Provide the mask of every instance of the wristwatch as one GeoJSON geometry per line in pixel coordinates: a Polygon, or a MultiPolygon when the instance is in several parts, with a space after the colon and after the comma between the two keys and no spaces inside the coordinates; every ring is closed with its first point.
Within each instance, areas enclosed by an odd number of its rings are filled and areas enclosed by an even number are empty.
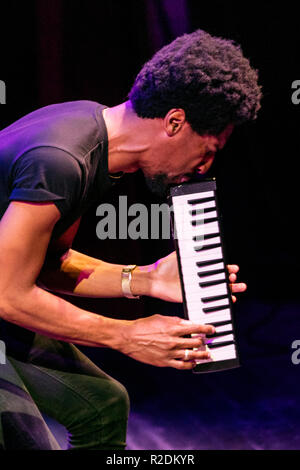
{"type": "Polygon", "coordinates": [[[130,284],[131,284],[132,274],[133,270],[138,266],[136,265],[129,265],[122,269],[121,277],[122,289],[122,290],[125,297],[133,299],[139,299],[140,297],[141,296],[136,296],[132,294],[130,284]]]}

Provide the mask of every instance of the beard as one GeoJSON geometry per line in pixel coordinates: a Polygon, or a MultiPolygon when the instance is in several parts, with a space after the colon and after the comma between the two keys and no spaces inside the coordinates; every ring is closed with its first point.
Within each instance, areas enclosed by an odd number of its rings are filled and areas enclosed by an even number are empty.
{"type": "MultiPolygon", "coordinates": [[[[170,179],[166,173],[160,173],[151,177],[144,174],[145,181],[147,186],[151,192],[160,198],[166,198],[168,194],[170,186],[173,185],[186,184],[184,183],[180,183],[175,179],[178,179],[178,176],[170,179]]],[[[191,182],[201,181],[206,179],[206,175],[201,175],[196,172],[192,173],[188,173],[182,176],[188,177],[188,181],[191,182]]]]}
{"type": "Polygon", "coordinates": [[[159,173],[161,174],[157,174],[152,177],[148,176],[145,175],[145,181],[147,186],[153,194],[154,194],[160,198],[166,198],[168,191],[170,183],[168,179],[167,174],[163,173],[159,173]]]}

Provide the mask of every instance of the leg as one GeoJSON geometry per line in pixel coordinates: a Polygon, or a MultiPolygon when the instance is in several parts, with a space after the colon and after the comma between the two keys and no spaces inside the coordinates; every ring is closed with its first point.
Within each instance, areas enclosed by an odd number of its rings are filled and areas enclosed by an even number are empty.
{"type": "Polygon", "coordinates": [[[64,425],[68,430],[71,448],[80,450],[93,449],[124,449],[126,444],[126,433],[129,405],[128,393],[123,386],[100,369],[73,345],[36,335],[34,344],[29,356],[28,364],[13,359],[14,365],[40,410],[64,425]]]}
{"type": "Polygon", "coordinates": [[[11,364],[10,360],[6,357],[6,363],[0,365],[0,450],[59,450],[60,448],[54,437],[47,426],[24,384],[11,364]]]}

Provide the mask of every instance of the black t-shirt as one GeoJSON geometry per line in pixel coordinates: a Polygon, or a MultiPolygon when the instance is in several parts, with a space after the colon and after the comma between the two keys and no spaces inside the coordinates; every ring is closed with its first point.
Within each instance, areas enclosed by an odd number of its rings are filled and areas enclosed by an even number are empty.
{"type": "MultiPolygon", "coordinates": [[[[105,106],[95,102],[87,101],[77,101],[51,105],[37,110],[20,119],[0,132],[0,220],[12,200],[39,202],[53,201],[61,213],[61,217],[55,226],[52,235],[52,239],[58,237],[81,216],[94,201],[101,200],[102,195],[112,184],[108,174],[108,145],[107,132],[102,113],[105,106]]],[[[21,348],[19,342],[25,341],[24,328],[19,328],[0,320],[0,337],[9,342],[7,350],[13,355],[12,349],[21,348]]],[[[17,355],[21,359],[24,352],[19,351],[17,355]]],[[[28,344],[29,331],[26,338],[28,344]]]]}
{"type": "Polygon", "coordinates": [[[15,200],[38,202],[53,201],[61,212],[61,217],[54,228],[53,237],[57,237],[67,229],[89,206],[93,202],[101,199],[101,195],[111,186],[111,180],[108,175],[108,147],[106,126],[102,114],[105,106],[89,101],[77,101],[47,106],[35,111],[17,121],[0,132],[0,219],[8,207],[10,201],[15,200]]]}

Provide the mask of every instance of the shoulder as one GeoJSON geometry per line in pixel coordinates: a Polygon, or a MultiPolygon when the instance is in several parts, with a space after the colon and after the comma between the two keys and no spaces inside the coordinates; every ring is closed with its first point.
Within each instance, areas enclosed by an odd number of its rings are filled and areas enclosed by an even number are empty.
{"type": "Polygon", "coordinates": [[[80,166],[76,158],[70,153],[63,149],[51,146],[40,146],[31,149],[19,156],[14,161],[14,169],[22,168],[26,169],[33,168],[43,168],[49,171],[57,172],[57,174],[66,173],[73,173],[79,176],[81,172],[80,166]]]}

